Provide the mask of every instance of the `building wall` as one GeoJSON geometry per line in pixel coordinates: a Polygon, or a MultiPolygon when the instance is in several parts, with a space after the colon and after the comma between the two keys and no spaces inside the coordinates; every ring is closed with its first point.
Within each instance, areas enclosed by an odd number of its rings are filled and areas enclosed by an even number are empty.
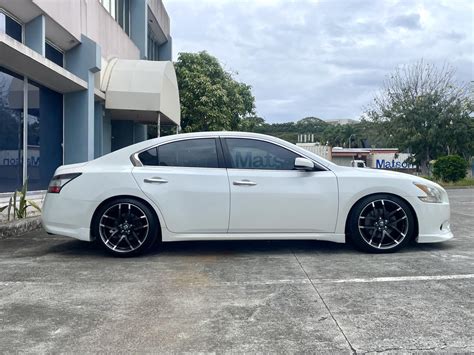
{"type": "MultiPolygon", "coordinates": [[[[21,156],[22,149],[28,149],[27,157],[36,157],[39,153],[43,160],[49,155],[59,157],[61,161],[54,164],[50,161],[37,169],[31,167],[20,157],[17,168],[12,168],[20,180],[11,179],[10,191],[28,176],[35,176],[47,170],[43,175],[51,174],[57,164],[86,161],[111,151],[115,147],[119,147],[145,139],[146,135],[146,126],[133,121],[111,121],[104,107],[105,94],[100,91],[100,82],[103,72],[112,58],[131,59],[147,59],[147,43],[149,27],[154,31],[152,35],[160,47],[159,60],[171,60],[171,50],[170,21],[161,0],[129,0],[136,12],[130,6],[130,31],[126,32],[100,2],[112,0],[0,0],[0,13],[4,13],[22,25],[23,36],[15,36],[14,40],[23,43],[13,46],[25,54],[29,51],[22,48],[30,47],[43,58],[30,59],[41,69],[59,76],[63,82],[48,81],[40,97],[39,105],[36,111],[41,117],[39,123],[42,143],[49,140],[51,135],[58,136],[57,130],[49,132],[44,127],[62,128],[64,123],[62,149],[54,137],[54,147],[46,144],[40,144],[37,149],[27,143],[14,145],[21,156]],[[53,116],[47,113],[52,110],[50,97],[63,101],[64,107],[58,106],[53,116]],[[47,57],[47,50],[53,48],[65,60],[52,62],[53,58],[47,57]]],[[[8,95],[2,104],[5,114],[11,115],[13,102],[19,107],[16,111],[20,118],[28,109],[28,101],[34,98],[28,91],[28,82],[31,82],[30,74],[18,70],[12,73],[16,79],[10,84],[11,78],[4,69],[10,67],[8,62],[9,58],[0,53],[0,72],[3,81],[7,80],[8,95]],[[26,105],[16,103],[23,94],[26,105]]],[[[18,134],[28,138],[28,127],[18,125],[18,134]]],[[[4,147],[3,155],[14,154],[6,152],[14,148],[4,147]]],[[[47,179],[42,176],[40,188],[45,188],[44,183],[47,179]]],[[[0,35],[0,46],[4,45],[2,37],[0,35]]],[[[6,191],[0,185],[0,193],[6,191]]],[[[0,26],[0,32],[6,32],[0,26]]],[[[23,58],[20,54],[14,58],[23,58]]],[[[39,87],[44,83],[38,82],[39,87]]]]}

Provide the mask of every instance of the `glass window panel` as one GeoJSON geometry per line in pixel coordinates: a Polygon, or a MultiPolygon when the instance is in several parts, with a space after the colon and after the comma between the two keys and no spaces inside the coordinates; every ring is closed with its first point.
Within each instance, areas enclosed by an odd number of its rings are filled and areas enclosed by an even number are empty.
{"type": "Polygon", "coordinates": [[[198,167],[207,168],[218,168],[218,162],[215,139],[195,139],[191,140],[185,140],[162,145],[158,147],[158,158],[160,166],[198,167]]]}
{"type": "Polygon", "coordinates": [[[22,42],[22,26],[17,22],[8,16],[2,13],[0,13],[0,32],[6,33],[8,35],[16,40],[20,42],[22,42]]]}
{"type": "Polygon", "coordinates": [[[45,45],[45,54],[46,58],[52,61],[58,65],[63,67],[63,57],[64,59],[63,53],[58,50],[49,44],[47,42],[45,45]]]}
{"type": "Polygon", "coordinates": [[[231,160],[231,165],[233,168],[244,169],[256,169],[279,170],[293,170],[294,166],[295,160],[299,155],[284,148],[274,144],[262,141],[250,139],[241,139],[227,138],[226,141],[231,160]]]}
{"type": "Polygon", "coordinates": [[[130,32],[130,0],[124,0],[124,29],[125,31],[129,36],[130,32]]]}
{"type": "Polygon", "coordinates": [[[155,166],[158,165],[158,161],[157,148],[155,147],[141,153],[137,156],[143,165],[151,166],[155,166]]]}
{"type": "Polygon", "coordinates": [[[124,0],[118,0],[117,3],[117,21],[122,28],[124,28],[124,0]]]}
{"type": "Polygon", "coordinates": [[[23,91],[24,81],[7,71],[0,68],[0,192],[10,192],[21,187],[23,178],[23,91]]]}

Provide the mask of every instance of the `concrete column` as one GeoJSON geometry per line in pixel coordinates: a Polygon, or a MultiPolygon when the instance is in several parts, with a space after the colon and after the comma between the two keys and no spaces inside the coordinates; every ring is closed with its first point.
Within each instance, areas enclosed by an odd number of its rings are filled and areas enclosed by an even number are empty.
{"type": "Polygon", "coordinates": [[[112,140],[111,147],[112,151],[134,144],[135,128],[135,122],[127,120],[112,120],[112,140]]]}
{"type": "Polygon", "coordinates": [[[111,143],[112,145],[112,126],[110,118],[106,115],[108,114],[106,112],[103,118],[103,129],[102,150],[102,154],[106,154],[111,152],[112,150],[111,143]]]}
{"type": "Polygon", "coordinates": [[[130,38],[140,50],[140,55],[141,59],[147,59],[147,55],[148,51],[147,46],[148,40],[147,36],[148,30],[148,17],[147,0],[134,0],[130,2],[130,38]]]}
{"type": "Polygon", "coordinates": [[[96,158],[103,155],[104,127],[104,102],[96,101],[94,105],[94,157],[96,158]]]}
{"type": "Polygon", "coordinates": [[[134,143],[140,142],[146,140],[147,138],[147,126],[143,124],[137,123],[135,123],[134,126],[134,143]]]}
{"type": "Polygon", "coordinates": [[[172,38],[170,37],[168,41],[163,44],[159,47],[159,60],[162,61],[172,61],[172,38]]]}
{"type": "Polygon", "coordinates": [[[45,19],[44,15],[39,15],[29,22],[25,24],[24,29],[24,33],[25,45],[44,56],[45,54],[45,19]]]}
{"type": "Polygon", "coordinates": [[[88,161],[94,159],[95,138],[94,131],[95,126],[94,103],[95,73],[100,70],[101,62],[100,46],[86,36],[81,35],[81,44],[66,52],[65,59],[65,68],[81,78],[87,82],[87,90],[66,94],[64,96],[65,102],[64,113],[64,160],[66,164],[88,161]]]}

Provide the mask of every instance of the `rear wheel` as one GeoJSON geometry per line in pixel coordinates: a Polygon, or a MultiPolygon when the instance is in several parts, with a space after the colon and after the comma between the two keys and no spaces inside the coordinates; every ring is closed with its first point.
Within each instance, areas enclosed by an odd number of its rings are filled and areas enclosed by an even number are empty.
{"type": "Polygon", "coordinates": [[[359,201],[352,211],[349,221],[348,229],[349,237],[355,246],[360,250],[377,253],[384,253],[397,251],[405,246],[413,238],[415,222],[413,214],[408,204],[400,198],[390,195],[381,194],[369,196],[359,201]]]}
{"type": "Polygon", "coordinates": [[[93,224],[93,229],[97,240],[105,250],[113,255],[122,257],[139,255],[147,251],[154,243],[157,238],[157,234],[159,227],[156,216],[150,208],[138,200],[126,198],[111,201],[102,206],[96,213],[93,224]]]}

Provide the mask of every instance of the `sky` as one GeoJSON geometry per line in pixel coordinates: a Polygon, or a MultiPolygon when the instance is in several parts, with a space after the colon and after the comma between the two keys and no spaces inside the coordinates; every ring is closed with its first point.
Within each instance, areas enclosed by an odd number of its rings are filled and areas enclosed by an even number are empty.
{"type": "Polygon", "coordinates": [[[257,114],[269,122],[288,122],[311,116],[328,120],[344,118],[358,119],[383,84],[384,79],[398,66],[413,63],[420,59],[440,66],[446,62],[456,68],[456,80],[467,82],[474,80],[474,1],[468,0],[241,0],[163,0],[171,20],[171,32],[173,39],[173,57],[176,61],[179,52],[196,52],[204,50],[217,57],[226,69],[237,73],[236,79],[251,86],[255,97],[257,114]]]}

